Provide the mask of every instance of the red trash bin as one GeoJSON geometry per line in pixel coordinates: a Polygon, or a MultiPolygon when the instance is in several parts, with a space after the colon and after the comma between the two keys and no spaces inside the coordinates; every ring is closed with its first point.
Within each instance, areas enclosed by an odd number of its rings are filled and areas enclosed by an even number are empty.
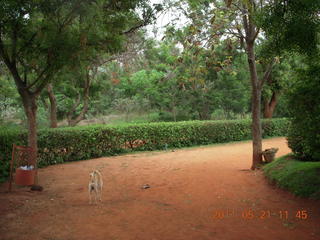
{"type": "Polygon", "coordinates": [[[36,170],[26,170],[19,168],[16,169],[15,178],[15,183],[18,185],[22,185],[26,186],[33,185],[34,183],[35,176],[36,170]]]}

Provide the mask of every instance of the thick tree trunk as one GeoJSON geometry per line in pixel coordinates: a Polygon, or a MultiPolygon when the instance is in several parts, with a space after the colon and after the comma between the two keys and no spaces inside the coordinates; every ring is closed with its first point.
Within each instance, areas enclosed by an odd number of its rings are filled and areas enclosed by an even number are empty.
{"type": "MultiPolygon", "coordinates": [[[[37,95],[29,92],[24,88],[25,89],[18,88],[18,91],[22,99],[23,104],[25,113],[27,117],[28,133],[28,146],[32,148],[33,150],[30,157],[32,162],[30,162],[36,169],[38,164],[37,161],[38,150],[37,137],[37,95]]],[[[36,173],[34,180],[34,184],[38,184],[38,174],[36,173]]]]}
{"type": "Polygon", "coordinates": [[[53,89],[52,84],[48,84],[47,89],[50,102],[50,127],[53,128],[57,128],[57,103],[56,98],[53,92],[53,89]]]}
{"type": "Polygon", "coordinates": [[[278,94],[275,92],[274,91],[270,100],[270,102],[267,98],[264,105],[264,118],[272,118],[273,114],[274,111],[278,101],[278,94]]]}
{"type": "Polygon", "coordinates": [[[17,87],[18,92],[22,100],[23,105],[25,113],[27,118],[28,138],[28,146],[33,148],[34,150],[34,158],[36,161],[38,149],[37,142],[37,100],[38,94],[30,92],[27,88],[25,82],[21,80],[21,79],[15,66],[10,64],[7,64],[8,67],[12,74],[17,87]]]}
{"type": "Polygon", "coordinates": [[[254,47],[254,42],[247,42],[247,51],[248,61],[250,73],[252,92],[252,127],[253,149],[253,153],[252,164],[251,169],[253,170],[257,168],[262,162],[262,134],[260,117],[261,107],[261,88],[257,73],[255,58],[254,47]]]}
{"type": "Polygon", "coordinates": [[[19,92],[23,102],[24,110],[26,114],[27,118],[28,132],[28,146],[33,148],[35,151],[34,159],[36,159],[37,155],[38,148],[37,145],[37,120],[36,122],[37,109],[36,96],[32,95],[34,94],[30,94],[25,90],[20,90],[19,92]]]}

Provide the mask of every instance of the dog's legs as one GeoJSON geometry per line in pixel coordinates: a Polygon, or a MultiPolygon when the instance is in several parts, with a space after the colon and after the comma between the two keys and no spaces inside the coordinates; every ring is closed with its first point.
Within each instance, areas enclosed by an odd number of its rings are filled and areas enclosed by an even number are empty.
{"type": "Polygon", "coordinates": [[[92,200],[91,191],[91,187],[89,183],[89,190],[88,188],[89,196],[89,204],[92,204],[92,200]]]}
{"type": "Polygon", "coordinates": [[[102,186],[98,187],[100,188],[99,195],[99,199],[101,203],[102,201],[102,186]]]}
{"type": "Polygon", "coordinates": [[[97,205],[98,198],[98,193],[99,195],[98,190],[99,189],[95,189],[95,202],[97,205]]]}

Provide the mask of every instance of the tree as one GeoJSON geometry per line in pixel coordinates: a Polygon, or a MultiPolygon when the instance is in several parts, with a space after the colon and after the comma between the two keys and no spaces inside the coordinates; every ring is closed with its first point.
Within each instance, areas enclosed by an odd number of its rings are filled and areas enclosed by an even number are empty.
{"type": "Polygon", "coordinates": [[[78,92],[77,100],[70,110],[67,115],[68,125],[70,126],[74,126],[82,120],[83,120],[88,110],[89,106],[89,94],[91,83],[93,79],[96,74],[96,70],[92,71],[92,69],[87,69],[89,68],[85,67],[81,69],[80,68],[78,75],[73,74],[73,77],[80,78],[73,81],[76,82],[79,80],[81,81],[80,86],[81,84],[81,90],[83,90],[83,93],[78,92]],[[81,97],[83,101],[83,103],[82,108],[78,114],[77,115],[76,110],[79,106],[81,102],[81,97]]]}
{"type": "MultiPolygon", "coordinates": [[[[293,56],[287,55],[283,55],[282,57],[278,57],[277,61],[272,70],[269,76],[266,80],[265,85],[262,92],[263,114],[263,118],[272,118],[275,112],[276,108],[281,102],[281,98],[287,98],[286,94],[290,88],[293,83],[294,75],[294,69],[298,68],[302,66],[302,64],[296,56],[292,55],[293,56]]],[[[262,63],[261,65],[264,72],[265,67],[266,66],[262,63]]]]}
{"type": "Polygon", "coordinates": [[[128,98],[143,102],[146,100],[150,103],[150,106],[153,111],[160,111],[160,114],[168,111],[172,113],[172,120],[177,121],[177,108],[181,102],[179,102],[178,96],[180,92],[174,71],[179,50],[172,42],[166,41],[159,43],[150,39],[146,39],[142,45],[139,54],[126,57],[125,62],[128,64],[120,64],[124,67],[120,67],[116,73],[113,68],[112,73],[115,76],[112,82],[116,83],[114,87],[117,93],[115,98],[128,98]]]}
{"type": "Polygon", "coordinates": [[[255,42],[258,36],[260,29],[256,25],[254,19],[254,15],[257,10],[256,8],[258,5],[254,0],[250,0],[242,3],[242,23],[244,31],[244,35],[240,30],[239,32],[244,39],[245,43],[245,47],[248,59],[248,63],[250,74],[251,85],[252,91],[252,125],[253,147],[252,170],[256,169],[262,162],[262,131],[260,118],[261,110],[261,93],[264,82],[268,79],[271,72],[273,63],[269,63],[263,77],[259,79],[257,72],[256,60],[255,51],[255,42]]]}
{"type": "Polygon", "coordinates": [[[318,134],[319,124],[320,105],[319,90],[319,49],[318,47],[319,41],[318,37],[320,28],[319,19],[320,1],[298,0],[294,1],[282,0],[278,1],[271,1],[263,10],[260,17],[260,23],[270,40],[273,47],[273,51],[280,52],[298,53],[302,56],[307,67],[296,70],[297,78],[291,92],[289,102],[292,122],[288,138],[289,146],[298,157],[304,160],[319,161],[320,157],[320,135],[318,134]],[[281,32],[277,31],[281,28],[281,32]]]}
{"type": "MultiPolygon", "coordinates": [[[[74,126],[86,117],[91,105],[90,102],[97,97],[99,91],[104,89],[104,85],[109,85],[105,82],[113,79],[106,78],[102,80],[101,76],[106,76],[108,62],[109,63],[117,62],[122,64],[127,75],[129,75],[139,56],[138,53],[141,49],[144,39],[140,28],[149,23],[152,19],[154,15],[148,14],[144,20],[143,24],[134,27],[134,30],[124,33],[124,39],[122,48],[110,50],[103,49],[103,51],[85,51],[76,59],[72,65],[64,68],[56,77],[55,84],[63,95],[73,101],[73,104],[69,106],[69,109],[66,113],[66,115],[69,126],[74,126]],[[72,85],[72,91],[69,91],[71,87],[60,87],[57,85],[65,85],[66,82],[72,85]]],[[[82,47],[96,45],[96,37],[95,35],[96,29],[90,27],[91,28],[85,30],[88,36],[86,43],[82,47]]],[[[112,77],[116,72],[110,72],[112,77]]],[[[82,23],[82,28],[85,26],[82,23]]]]}
{"type": "Polygon", "coordinates": [[[133,10],[139,5],[148,10],[143,14],[148,17],[153,14],[143,1],[82,1],[76,0],[62,1],[35,1],[31,0],[21,1],[14,1],[4,0],[0,8],[0,55],[13,78],[23,104],[28,121],[28,145],[32,147],[37,151],[37,133],[36,128],[37,98],[41,92],[47,85],[55,74],[79,56],[81,52],[104,50],[115,51],[120,48],[125,34],[144,24],[133,10]],[[90,28],[98,31],[90,32],[96,40],[94,45],[90,46],[86,44],[88,36],[84,30],[90,28]],[[83,29],[84,21],[88,24],[83,29]]]}
{"type": "Polygon", "coordinates": [[[285,0],[271,0],[262,9],[262,11],[257,15],[257,19],[261,28],[265,31],[266,35],[269,40],[269,44],[271,49],[278,54],[286,51],[291,52],[297,52],[304,55],[308,55],[310,57],[315,56],[319,54],[317,44],[318,46],[319,17],[320,1],[302,0],[297,0],[293,1],[285,0]]]}
{"type": "Polygon", "coordinates": [[[268,64],[264,73],[259,78],[257,68],[257,61],[255,49],[258,36],[260,32],[260,27],[257,26],[255,16],[262,8],[267,3],[263,1],[249,0],[212,1],[214,6],[210,5],[209,1],[200,1],[188,0],[189,5],[193,10],[193,14],[195,18],[200,17],[206,12],[205,17],[206,21],[205,25],[209,43],[220,38],[223,35],[229,37],[235,36],[239,39],[240,45],[244,49],[247,56],[248,66],[250,76],[251,92],[252,126],[252,133],[253,147],[252,164],[251,169],[254,170],[262,163],[262,134],[260,117],[261,111],[261,92],[264,84],[268,78],[272,69],[273,61],[268,64]],[[210,22],[211,27],[207,26],[210,22]]]}

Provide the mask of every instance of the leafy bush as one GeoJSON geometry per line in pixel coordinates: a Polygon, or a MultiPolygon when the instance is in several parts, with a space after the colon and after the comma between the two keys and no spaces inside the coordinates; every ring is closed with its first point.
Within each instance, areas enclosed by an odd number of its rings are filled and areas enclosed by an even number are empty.
{"type": "Polygon", "coordinates": [[[306,70],[300,71],[299,74],[297,83],[291,94],[289,102],[292,115],[292,122],[288,138],[289,146],[299,159],[310,161],[320,161],[320,105],[320,66],[311,66],[306,70]]]}
{"type": "Polygon", "coordinates": [[[262,127],[263,137],[283,136],[286,136],[288,133],[290,126],[290,121],[286,119],[264,119],[262,122],[262,127]]]}
{"type": "MultiPolygon", "coordinates": [[[[246,140],[251,138],[251,122],[248,120],[232,120],[228,121],[198,121],[176,122],[170,122],[139,124],[130,124],[115,126],[97,125],[69,128],[43,129],[38,132],[38,161],[39,167],[65,162],[80,160],[118,154],[131,151],[156,150],[161,150],[167,147],[174,148],[206,144],[219,143],[234,141],[246,140]]],[[[13,143],[20,145],[26,145],[27,135],[25,131],[9,130],[2,130],[0,133],[0,141],[1,149],[0,156],[3,166],[10,160],[11,148],[13,143]]],[[[263,120],[263,136],[265,137],[286,135],[288,120],[284,119],[263,120]]]]}

